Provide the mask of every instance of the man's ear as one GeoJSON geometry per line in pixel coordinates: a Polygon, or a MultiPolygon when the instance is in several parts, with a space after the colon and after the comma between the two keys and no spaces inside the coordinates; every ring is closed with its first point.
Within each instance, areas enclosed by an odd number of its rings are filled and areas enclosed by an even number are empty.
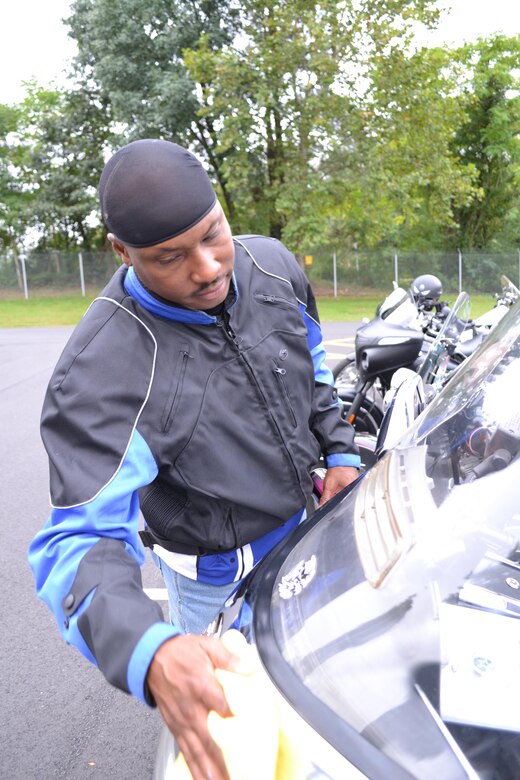
{"type": "Polygon", "coordinates": [[[127,247],[112,233],[108,233],[107,238],[111,243],[114,250],[120,257],[124,264],[131,267],[132,263],[128,254],[127,247]]]}

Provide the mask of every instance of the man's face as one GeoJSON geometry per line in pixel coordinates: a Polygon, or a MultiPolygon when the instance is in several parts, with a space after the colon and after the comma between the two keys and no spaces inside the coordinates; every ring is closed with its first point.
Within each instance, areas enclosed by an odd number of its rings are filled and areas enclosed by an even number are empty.
{"type": "Polygon", "coordinates": [[[169,301],[187,308],[197,310],[211,309],[224,301],[228,292],[234,265],[234,248],[230,227],[219,203],[217,203],[208,215],[192,228],[169,240],[144,248],[135,248],[124,245],[113,235],[108,235],[115,250],[127,266],[133,266],[141,283],[152,292],[169,301]]]}

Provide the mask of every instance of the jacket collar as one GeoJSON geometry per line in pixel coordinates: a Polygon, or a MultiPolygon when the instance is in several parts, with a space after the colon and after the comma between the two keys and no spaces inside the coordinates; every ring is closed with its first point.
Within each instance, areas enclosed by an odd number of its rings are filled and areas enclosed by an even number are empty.
{"type": "MultiPolygon", "coordinates": [[[[150,313],[156,316],[166,319],[189,324],[197,324],[208,325],[215,324],[217,320],[215,316],[208,314],[204,311],[181,308],[158,299],[145,288],[139,280],[132,265],[125,274],[124,283],[125,291],[150,313]]],[[[229,292],[225,302],[226,309],[228,310],[238,301],[238,288],[235,273],[233,273],[229,292]]]]}

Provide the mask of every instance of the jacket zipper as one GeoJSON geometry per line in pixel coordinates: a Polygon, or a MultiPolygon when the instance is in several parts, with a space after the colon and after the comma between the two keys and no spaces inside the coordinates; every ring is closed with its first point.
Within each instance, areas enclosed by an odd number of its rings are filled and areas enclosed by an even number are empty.
{"type": "Polygon", "coordinates": [[[258,297],[262,302],[267,303],[271,303],[275,304],[282,303],[294,307],[297,305],[294,302],[279,296],[272,295],[259,293],[254,297],[258,297]]]}
{"type": "Polygon", "coordinates": [[[257,379],[253,370],[241,349],[242,338],[237,336],[230,324],[228,312],[224,312],[222,316],[217,317],[216,323],[218,327],[221,327],[229,341],[234,345],[241,360],[248,370],[260,395],[278,434],[279,438],[288,457],[301,489],[301,485],[298,472],[293,459],[277,422],[271,410],[264,393],[257,379]]]}
{"type": "Polygon", "coordinates": [[[276,365],[273,369],[273,372],[277,378],[278,383],[281,389],[282,394],[285,400],[287,408],[290,413],[294,429],[297,427],[297,422],[288,392],[287,387],[284,380],[284,376],[286,375],[286,370],[276,365]]]}
{"type": "Polygon", "coordinates": [[[167,432],[170,428],[177,407],[182,393],[184,378],[188,360],[191,356],[187,350],[184,348],[181,352],[182,358],[182,362],[178,380],[174,396],[171,403],[170,407],[163,426],[163,432],[167,432]]]}

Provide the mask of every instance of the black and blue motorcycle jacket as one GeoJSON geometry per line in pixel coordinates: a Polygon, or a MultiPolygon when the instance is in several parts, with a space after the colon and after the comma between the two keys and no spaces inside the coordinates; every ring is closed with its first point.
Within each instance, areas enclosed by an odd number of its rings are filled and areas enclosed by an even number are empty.
{"type": "Polygon", "coordinates": [[[175,307],[154,297],[141,285],[132,268],[122,267],[87,311],[66,345],[49,383],[42,413],[42,437],[49,457],[52,511],[47,523],[31,544],[29,559],[35,575],[38,594],[52,609],[65,639],[99,667],[111,683],[147,701],[144,681],[149,665],[159,645],[182,630],[163,621],[162,610],[143,592],[140,569],[145,557],[138,533],[141,511],[153,540],[170,551],[205,556],[237,549],[275,531],[304,506],[312,490],[310,471],[323,453],[328,465],[360,466],[352,428],[342,418],[330,370],[324,364],[325,355],[315,304],[307,279],[291,253],[277,240],[254,236],[235,238],[235,266],[231,294],[220,316],[175,307]]]}

